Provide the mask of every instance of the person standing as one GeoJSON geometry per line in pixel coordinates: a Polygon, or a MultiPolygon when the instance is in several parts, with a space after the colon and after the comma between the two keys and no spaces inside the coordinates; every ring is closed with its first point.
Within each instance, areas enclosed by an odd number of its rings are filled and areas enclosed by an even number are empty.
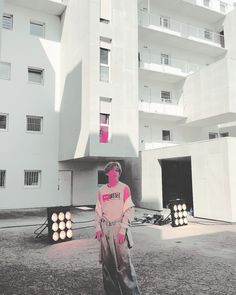
{"type": "Polygon", "coordinates": [[[102,264],[103,280],[105,293],[108,295],[140,295],[140,291],[138,286],[134,267],[132,263],[129,249],[133,246],[132,236],[129,227],[130,222],[133,220],[134,214],[134,205],[132,201],[129,186],[119,181],[122,170],[119,162],[110,162],[104,167],[104,172],[108,178],[108,183],[99,189],[97,202],[95,210],[96,222],[96,237],[100,244],[100,261],[102,264]]]}

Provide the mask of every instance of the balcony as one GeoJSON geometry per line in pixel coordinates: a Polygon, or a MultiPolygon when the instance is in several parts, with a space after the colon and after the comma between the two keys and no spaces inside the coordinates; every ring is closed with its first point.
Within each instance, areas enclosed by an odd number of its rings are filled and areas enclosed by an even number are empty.
{"type": "Polygon", "coordinates": [[[205,66],[193,63],[183,60],[173,58],[168,55],[164,54],[154,54],[149,51],[144,51],[139,53],[139,66],[141,70],[150,71],[149,76],[150,79],[155,79],[155,77],[163,81],[173,82],[174,83],[179,81],[187,77],[188,75],[193,73],[205,66]]]}
{"type": "Polygon", "coordinates": [[[184,0],[184,1],[194,5],[200,6],[210,10],[212,10],[219,13],[226,14],[232,10],[234,9],[234,7],[233,3],[225,1],[217,0],[184,0]]]}
{"type": "Polygon", "coordinates": [[[210,24],[216,24],[223,21],[225,15],[229,12],[234,9],[233,1],[229,0],[180,0],[149,0],[145,1],[140,1],[139,8],[142,11],[151,13],[155,11],[166,11],[170,10],[175,13],[192,18],[197,20],[206,22],[210,24]]]}
{"type": "Polygon", "coordinates": [[[140,151],[149,150],[160,148],[168,147],[173,146],[179,145],[180,143],[170,141],[154,142],[142,140],[140,140],[139,149],[140,151]]]}
{"type": "MultiPolygon", "coordinates": [[[[225,51],[224,46],[224,36],[220,34],[209,29],[197,27],[192,25],[180,22],[179,21],[169,17],[164,17],[158,14],[151,14],[140,11],[139,14],[139,25],[143,28],[149,29],[154,31],[160,35],[166,34],[168,39],[170,35],[176,40],[178,48],[179,47],[185,48],[187,41],[192,43],[191,49],[198,51],[200,47],[201,52],[206,46],[211,48],[208,48],[208,52],[212,51],[212,48],[216,47],[216,52],[213,56],[221,54],[225,51]],[[200,44],[196,48],[196,43],[200,44]],[[177,39],[183,39],[181,40],[177,39]]],[[[146,34],[151,34],[146,31],[147,30],[143,31],[141,29],[139,34],[141,39],[145,38],[146,34]]],[[[149,38],[153,39],[152,35],[149,36],[149,38]]],[[[163,35],[161,39],[164,39],[163,35]]],[[[190,44],[186,45],[190,47],[190,44]]]]}
{"type": "Polygon", "coordinates": [[[143,93],[141,93],[141,99],[139,102],[139,111],[144,113],[140,115],[143,117],[151,118],[150,117],[169,120],[170,121],[178,121],[185,118],[183,114],[182,93],[182,91],[179,91],[171,92],[164,91],[164,93],[169,93],[169,97],[161,97],[157,90],[156,92],[154,88],[150,89],[150,95],[143,93]]]}
{"type": "Polygon", "coordinates": [[[50,14],[54,15],[59,16],[63,13],[66,8],[68,0],[33,0],[35,1],[29,0],[9,0],[5,1],[8,2],[14,5],[16,5],[21,6],[26,8],[41,11],[50,14]]]}

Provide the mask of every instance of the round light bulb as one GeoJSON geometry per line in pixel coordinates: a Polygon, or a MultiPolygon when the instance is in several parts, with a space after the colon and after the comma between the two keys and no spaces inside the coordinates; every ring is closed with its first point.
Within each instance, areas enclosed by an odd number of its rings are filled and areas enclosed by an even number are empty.
{"type": "Polygon", "coordinates": [[[187,208],[186,204],[183,204],[182,207],[183,210],[186,210],[187,208]]]}
{"type": "Polygon", "coordinates": [[[66,227],[69,229],[71,229],[72,225],[72,223],[69,219],[66,223],[66,227]]]}
{"type": "Polygon", "coordinates": [[[53,213],[51,217],[51,220],[54,222],[56,222],[58,218],[57,214],[55,213],[53,213]]]}
{"type": "Polygon", "coordinates": [[[72,238],[72,230],[69,229],[67,232],[67,236],[68,238],[72,238]]]}
{"type": "Polygon", "coordinates": [[[182,205],[180,203],[178,206],[178,210],[181,211],[182,209],[182,205]]]}
{"type": "Polygon", "coordinates": [[[174,205],[173,208],[174,211],[177,211],[178,210],[177,205],[174,205]]]}
{"type": "Polygon", "coordinates": [[[64,220],[65,216],[63,212],[60,212],[58,216],[59,220],[62,221],[64,220]]]}
{"type": "Polygon", "coordinates": [[[56,232],[57,230],[58,232],[58,223],[56,222],[54,222],[52,226],[52,230],[56,232]]]}
{"type": "Polygon", "coordinates": [[[65,214],[65,218],[68,220],[72,219],[71,218],[71,212],[67,211],[65,214]]]}
{"type": "Polygon", "coordinates": [[[65,231],[61,231],[60,233],[60,237],[63,241],[66,237],[66,235],[65,231]]]}
{"type": "Polygon", "coordinates": [[[54,241],[58,241],[59,237],[59,236],[58,232],[54,232],[52,237],[54,241]]]}
{"type": "Polygon", "coordinates": [[[179,220],[177,218],[175,221],[175,225],[178,226],[179,224],[179,220]]]}
{"type": "Polygon", "coordinates": [[[64,230],[65,228],[65,222],[63,221],[59,223],[59,226],[60,230],[64,230]]]}
{"type": "Polygon", "coordinates": [[[179,224],[182,225],[183,225],[184,222],[182,218],[179,219],[179,224]]]}

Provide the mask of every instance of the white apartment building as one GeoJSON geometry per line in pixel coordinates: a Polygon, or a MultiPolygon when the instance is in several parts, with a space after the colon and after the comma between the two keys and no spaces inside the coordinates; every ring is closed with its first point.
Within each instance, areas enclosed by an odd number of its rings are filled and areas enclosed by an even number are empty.
{"type": "Polygon", "coordinates": [[[189,209],[193,208],[195,216],[236,222],[236,209],[234,169],[236,160],[232,149],[236,144],[236,127],[235,69],[236,43],[234,32],[236,17],[233,1],[206,0],[66,0],[0,0],[2,23],[0,33],[0,209],[43,207],[62,205],[95,205],[97,188],[106,181],[101,171],[108,160],[119,160],[124,168],[123,179],[130,184],[135,204],[147,208],[163,209],[172,198],[181,197],[187,201],[189,209]]]}
{"type": "Polygon", "coordinates": [[[1,91],[0,104],[0,209],[39,207],[62,205],[78,205],[95,204],[99,185],[103,184],[105,180],[101,171],[108,160],[113,159],[120,160],[123,165],[126,158],[138,157],[138,35],[137,0],[108,1],[93,0],[89,1],[79,0],[62,1],[36,0],[1,0],[2,25],[1,29],[0,86],[1,91]]]}

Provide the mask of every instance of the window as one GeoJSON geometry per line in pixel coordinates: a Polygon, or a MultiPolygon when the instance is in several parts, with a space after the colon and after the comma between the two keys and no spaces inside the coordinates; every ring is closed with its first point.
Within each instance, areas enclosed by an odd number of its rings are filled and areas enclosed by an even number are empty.
{"type": "Polygon", "coordinates": [[[110,98],[104,97],[100,97],[100,112],[99,117],[100,115],[99,130],[99,142],[102,143],[107,143],[110,141],[111,135],[111,126],[110,122],[111,114],[111,105],[112,99],[110,98]]]}
{"type": "Polygon", "coordinates": [[[162,130],[162,140],[165,141],[170,141],[171,139],[171,137],[170,130],[162,130]]]}
{"type": "Polygon", "coordinates": [[[100,0],[100,22],[107,23],[111,22],[110,21],[111,15],[111,0],[100,0]]]}
{"type": "Polygon", "coordinates": [[[0,170],[0,188],[5,188],[6,178],[6,170],[0,170]]]}
{"type": "Polygon", "coordinates": [[[14,29],[13,28],[13,15],[4,13],[2,17],[2,28],[10,30],[14,29]]]}
{"type": "Polygon", "coordinates": [[[102,185],[107,183],[108,181],[107,177],[104,172],[103,170],[98,170],[98,185],[102,185]]]}
{"type": "Polygon", "coordinates": [[[221,134],[220,132],[220,137],[228,137],[229,136],[229,132],[222,132],[221,134]]]}
{"type": "Polygon", "coordinates": [[[170,56],[167,54],[161,54],[161,64],[168,65],[170,64],[170,56]]]}
{"type": "Polygon", "coordinates": [[[161,101],[164,102],[171,103],[172,101],[171,97],[171,93],[168,91],[161,91],[161,101]]]}
{"type": "Polygon", "coordinates": [[[30,34],[36,36],[44,38],[45,36],[45,23],[40,22],[36,21],[30,21],[30,34]]]}
{"type": "Polygon", "coordinates": [[[24,186],[33,187],[39,187],[41,179],[41,171],[35,170],[28,170],[24,171],[24,186]]]}
{"type": "Polygon", "coordinates": [[[203,2],[204,6],[209,7],[210,5],[210,0],[203,0],[203,2]]]}
{"type": "Polygon", "coordinates": [[[165,28],[170,28],[170,18],[169,17],[161,16],[160,19],[160,26],[161,26],[165,28]]]}
{"type": "Polygon", "coordinates": [[[212,32],[210,30],[206,29],[204,31],[204,38],[210,40],[212,39],[212,32]]]}
{"type": "Polygon", "coordinates": [[[27,131],[38,132],[42,132],[42,122],[43,118],[38,116],[27,116],[27,131]]]}
{"type": "Polygon", "coordinates": [[[209,139],[213,139],[218,138],[218,133],[214,132],[209,132],[209,139]]]}
{"type": "Polygon", "coordinates": [[[0,62],[0,79],[10,80],[11,72],[11,64],[9,63],[4,62],[0,62]]]}
{"type": "Polygon", "coordinates": [[[110,80],[110,49],[108,45],[109,44],[103,44],[107,42],[102,42],[100,49],[100,81],[107,82],[111,81],[110,80]]]}
{"type": "Polygon", "coordinates": [[[0,114],[0,130],[7,130],[8,116],[7,114],[0,114]]]}
{"type": "Polygon", "coordinates": [[[42,69],[32,68],[28,68],[28,81],[34,83],[39,84],[43,84],[44,78],[44,70],[42,69]]]}
{"type": "Polygon", "coordinates": [[[227,3],[220,1],[220,11],[224,13],[226,13],[227,3]]]}
{"type": "Polygon", "coordinates": [[[106,114],[100,113],[100,143],[108,143],[109,139],[109,120],[110,115],[108,114],[106,114]]]}

